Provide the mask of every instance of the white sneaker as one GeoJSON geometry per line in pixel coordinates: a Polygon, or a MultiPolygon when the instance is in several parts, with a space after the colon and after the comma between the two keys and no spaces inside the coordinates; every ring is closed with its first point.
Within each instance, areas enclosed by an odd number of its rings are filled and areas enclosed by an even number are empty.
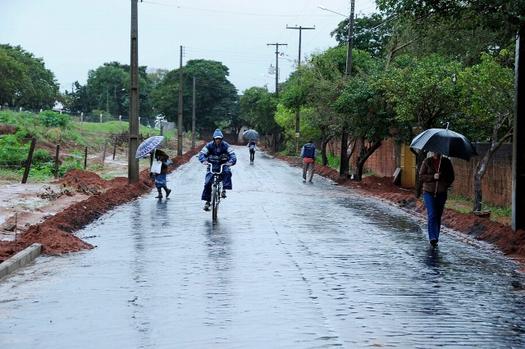
{"type": "Polygon", "coordinates": [[[205,211],[209,211],[210,209],[211,204],[209,203],[211,202],[207,201],[204,206],[203,209],[205,211]]]}

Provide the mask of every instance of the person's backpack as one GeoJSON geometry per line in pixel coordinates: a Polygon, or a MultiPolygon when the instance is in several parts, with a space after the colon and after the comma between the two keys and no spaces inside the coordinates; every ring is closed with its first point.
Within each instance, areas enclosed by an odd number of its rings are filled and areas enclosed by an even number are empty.
{"type": "Polygon", "coordinates": [[[304,146],[303,157],[311,158],[315,158],[315,146],[312,144],[305,144],[304,146]]]}

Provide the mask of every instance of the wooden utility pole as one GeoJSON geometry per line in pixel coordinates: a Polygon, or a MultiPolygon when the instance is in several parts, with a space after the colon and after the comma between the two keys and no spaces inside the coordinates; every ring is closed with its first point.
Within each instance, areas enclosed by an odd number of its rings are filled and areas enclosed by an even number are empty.
{"type": "Polygon", "coordinates": [[[138,59],[138,0],[131,0],[131,32],[130,73],[131,77],[130,88],[130,106],[129,129],[128,162],[128,183],[137,183],[139,179],[139,168],[138,161],[135,156],[138,145],[139,115],[139,104],[138,59]]]}
{"type": "MultiPolygon", "coordinates": [[[[355,0],[351,0],[351,9],[348,24],[347,55],[345,73],[345,78],[349,78],[351,74],[352,66],[352,59],[353,37],[354,18],[355,6],[355,0]]],[[[347,149],[348,145],[348,126],[344,120],[341,135],[341,141],[340,148],[341,146],[340,156],[340,177],[348,177],[349,168],[348,161],[347,149]]]]}
{"type": "Polygon", "coordinates": [[[513,152],[512,175],[513,180],[512,191],[512,230],[525,229],[525,75],[525,24],[522,20],[520,26],[516,49],[515,88],[516,92],[515,105],[515,114],[513,130],[513,152]]]}
{"type": "Polygon", "coordinates": [[[183,123],[183,73],[182,69],[183,57],[183,47],[181,44],[180,49],[180,57],[179,80],[179,88],[178,111],[177,135],[177,155],[182,157],[183,151],[182,143],[183,141],[182,127],[183,123]]]}
{"type": "Polygon", "coordinates": [[[196,144],[196,133],[195,135],[196,129],[196,79],[194,75],[193,80],[193,84],[192,103],[193,107],[192,108],[192,148],[194,148],[196,144]]]}
{"type": "Polygon", "coordinates": [[[277,98],[278,96],[278,88],[279,72],[279,68],[278,64],[279,60],[279,46],[287,46],[287,44],[283,43],[268,43],[267,46],[275,46],[276,50],[275,49],[276,61],[276,66],[275,75],[276,73],[275,82],[275,94],[277,98]]]}
{"type": "MultiPolygon", "coordinates": [[[[300,68],[301,62],[301,58],[302,36],[302,30],[315,30],[315,27],[309,27],[297,26],[291,27],[287,25],[286,27],[287,29],[298,30],[299,32],[299,38],[298,59],[298,69],[300,68]]],[[[296,147],[296,151],[298,154],[299,148],[300,126],[300,112],[299,107],[297,111],[296,110],[295,127],[296,147]]]]}

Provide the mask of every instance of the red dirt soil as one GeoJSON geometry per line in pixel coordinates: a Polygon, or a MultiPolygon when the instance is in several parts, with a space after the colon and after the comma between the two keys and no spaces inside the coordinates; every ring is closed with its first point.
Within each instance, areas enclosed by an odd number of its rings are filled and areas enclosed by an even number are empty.
{"type": "MultiPolygon", "coordinates": [[[[487,242],[495,246],[506,255],[525,265],[525,230],[513,231],[511,227],[497,222],[491,221],[487,218],[478,217],[472,213],[468,214],[461,213],[450,209],[445,209],[442,219],[443,225],[447,227],[467,235],[478,240],[487,242]]],[[[331,179],[340,184],[354,189],[363,195],[370,195],[395,204],[407,210],[411,210],[422,216],[426,216],[426,210],[422,201],[416,198],[413,191],[400,188],[394,185],[391,178],[387,177],[378,177],[372,176],[366,177],[360,182],[340,178],[339,172],[329,167],[316,165],[315,172],[320,175],[331,179]]],[[[281,156],[276,157],[293,165],[301,166],[301,160],[296,158],[281,156]]]]}
{"type": "MultiPolygon", "coordinates": [[[[139,182],[135,184],[128,184],[127,178],[120,177],[107,181],[101,178],[97,174],[87,171],[73,170],[68,173],[58,182],[66,186],[71,187],[77,191],[91,195],[88,199],[74,204],[61,212],[36,225],[30,227],[14,241],[0,241],[0,263],[33,243],[39,243],[43,245],[43,253],[51,255],[58,255],[93,248],[93,246],[77,237],[73,233],[82,228],[116,206],[133,200],[150,190],[154,186],[149,176],[149,169],[140,172],[139,182]]],[[[201,149],[202,145],[190,150],[183,155],[172,159],[173,163],[169,169],[169,173],[188,161],[201,149]]]]}

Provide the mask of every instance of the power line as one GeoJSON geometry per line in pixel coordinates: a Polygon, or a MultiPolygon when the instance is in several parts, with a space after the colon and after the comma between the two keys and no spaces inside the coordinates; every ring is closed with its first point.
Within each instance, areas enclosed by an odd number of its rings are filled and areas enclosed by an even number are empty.
{"type": "MultiPolygon", "coordinates": [[[[218,13],[236,15],[240,15],[260,17],[298,17],[297,13],[292,14],[280,13],[282,14],[276,13],[259,13],[251,12],[233,11],[229,11],[217,9],[182,6],[174,4],[165,3],[154,1],[142,1],[147,4],[163,6],[174,7],[185,10],[197,11],[214,13],[218,13]]],[[[306,16],[317,17],[326,17],[326,15],[316,15],[312,14],[306,16]]]]}

